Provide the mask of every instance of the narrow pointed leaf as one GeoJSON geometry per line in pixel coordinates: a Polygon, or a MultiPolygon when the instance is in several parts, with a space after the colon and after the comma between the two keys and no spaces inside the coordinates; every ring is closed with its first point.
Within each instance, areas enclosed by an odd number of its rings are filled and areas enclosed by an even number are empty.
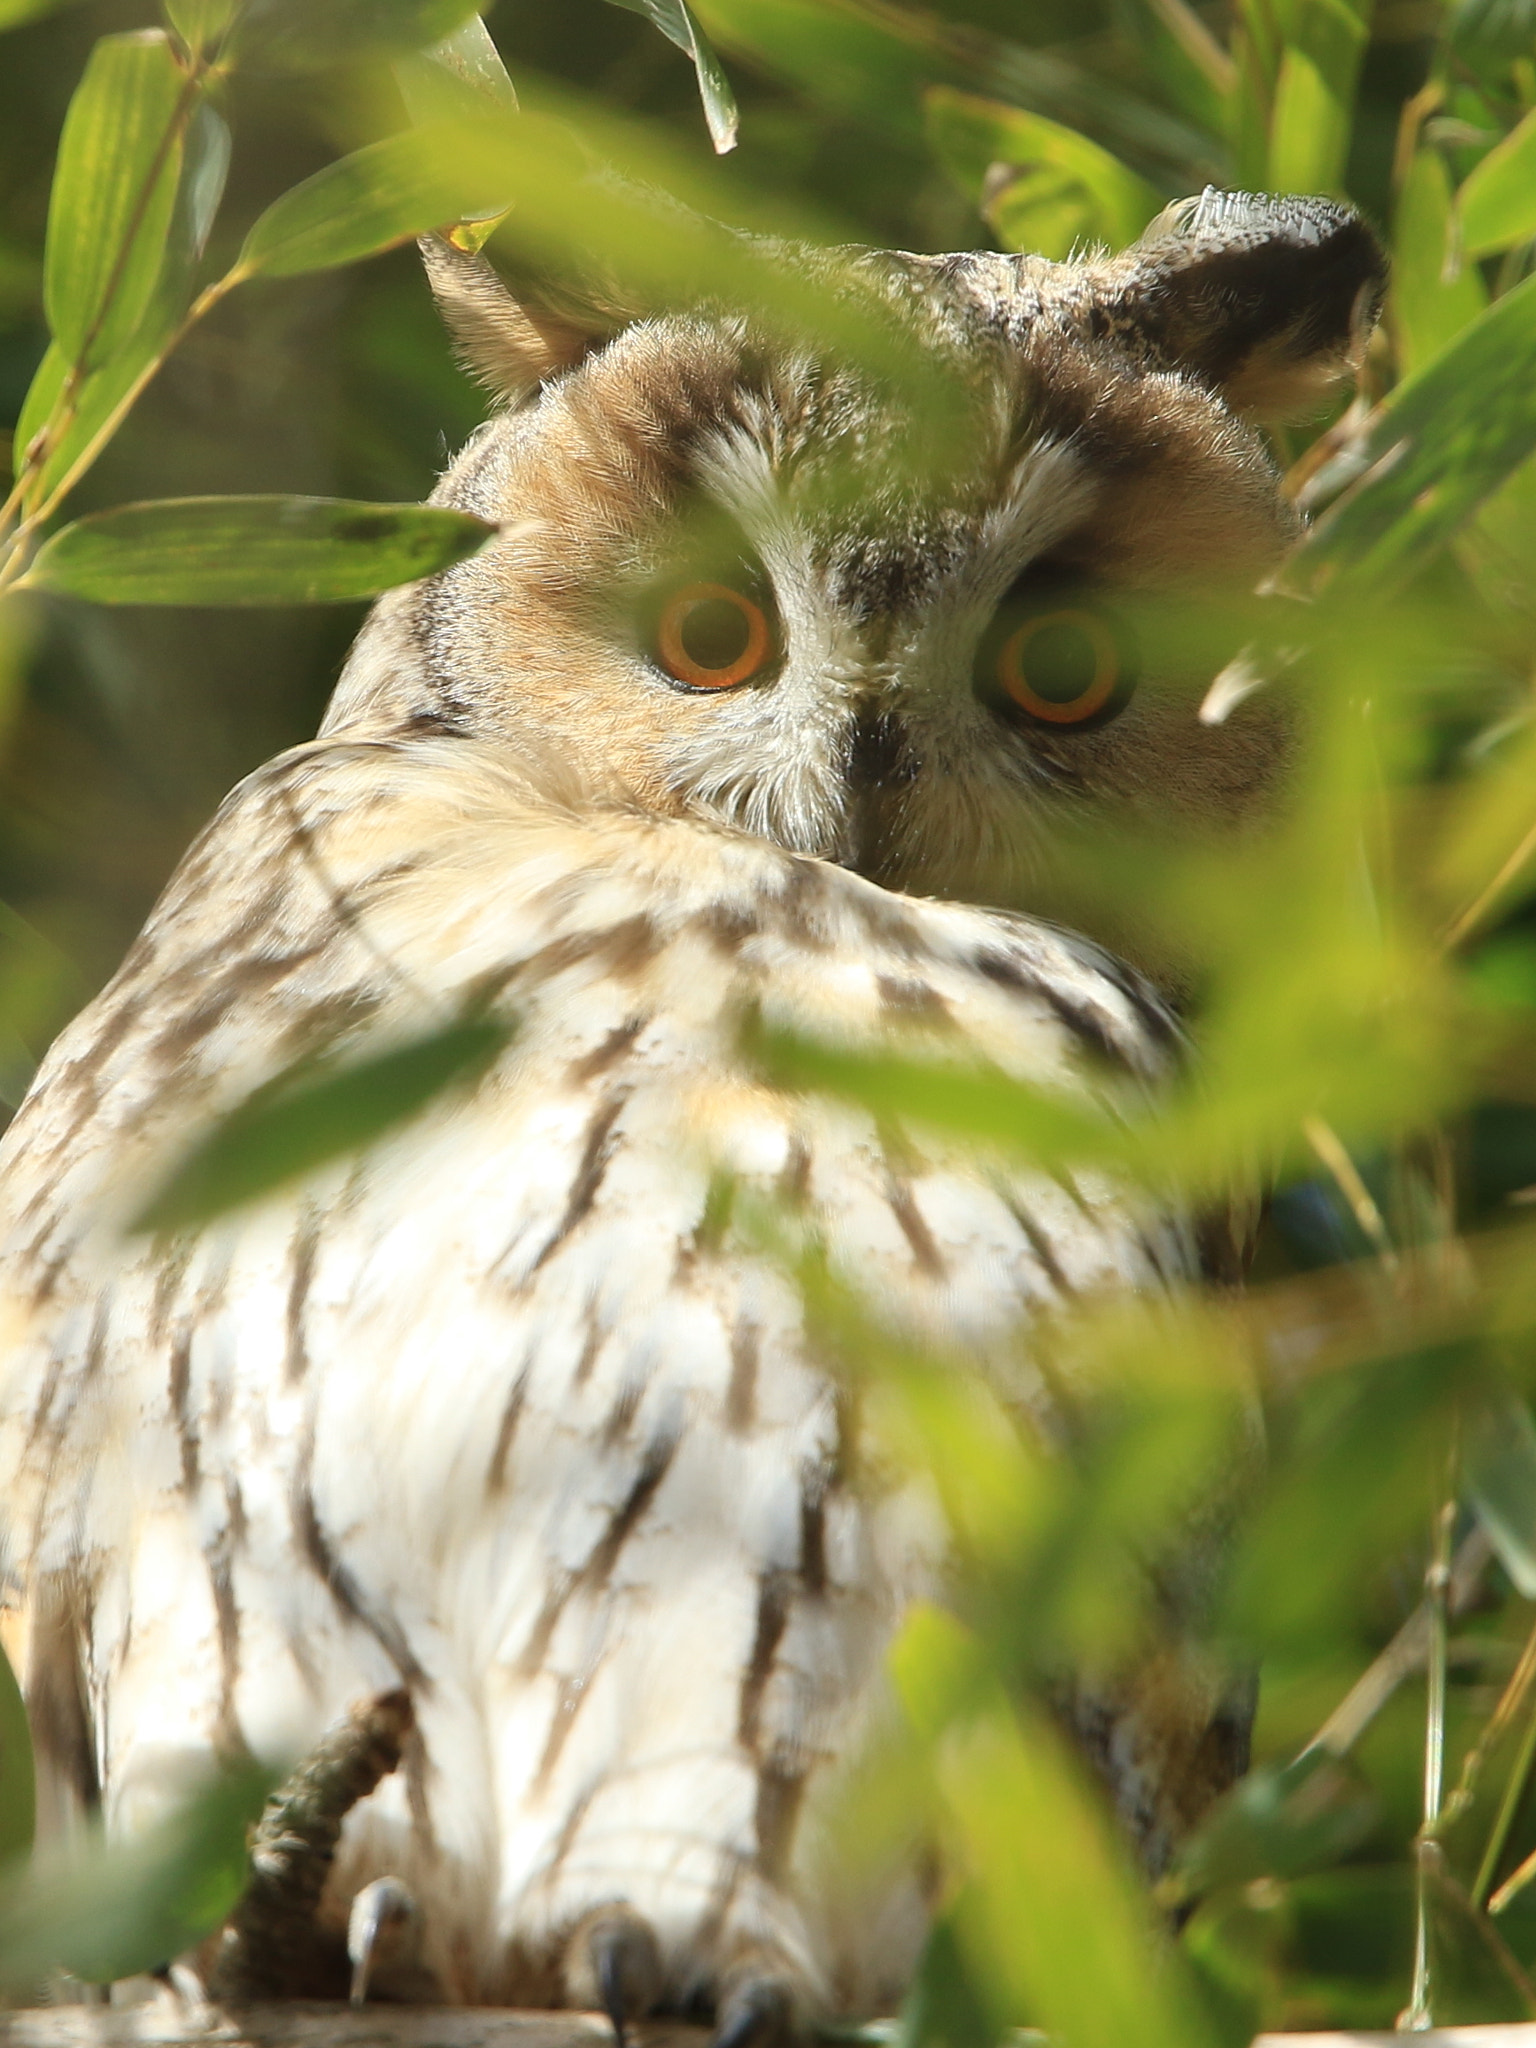
{"type": "Polygon", "coordinates": [[[190,50],[199,51],[216,44],[226,31],[238,8],[239,0],[161,0],[167,18],[190,50]]]}
{"type": "Polygon", "coordinates": [[[1026,249],[1060,259],[1076,241],[1102,241],[1117,249],[1132,241],[1162,207],[1162,196],[1109,152],[1081,134],[1043,116],[946,87],[933,87],[924,97],[929,138],[941,160],[992,225],[1006,249],[1026,249]],[[1053,238],[1041,232],[1038,206],[1030,198],[1042,180],[1065,199],[1072,218],[1067,231],[1053,238]],[[998,174],[1006,167],[1018,175],[997,189],[998,174]]]}
{"type": "Polygon", "coordinates": [[[497,529],[470,515],[441,508],[316,498],[265,496],[188,498],[146,502],[91,516],[63,529],[43,547],[25,579],[26,586],[116,604],[233,605],[292,604],[357,600],[441,569],[477,550],[497,529]]]}
{"type": "Polygon", "coordinates": [[[477,14],[436,45],[398,59],[392,68],[412,121],[421,124],[454,119],[468,107],[483,112],[516,114],[518,102],[514,85],[481,18],[477,14]]]}
{"type": "Polygon", "coordinates": [[[251,228],[239,260],[242,269],[271,276],[294,275],[352,262],[462,218],[496,213],[506,201],[489,183],[474,154],[461,148],[458,130],[450,123],[439,122],[399,133],[331,164],[275,201],[251,228]]]}
{"type": "Polygon", "coordinates": [[[370,57],[396,57],[443,40],[477,11],[475,0],[248,0],[238,17],[229,45],[232,58],[275,69],[310,70],[370,57]]]}
{"type": "Polygon", "coordinates": [[[1468,1495],[1497,1556],[1524,1599],[1536,1598],[1536,1425],[1526,1405],[1511,1392],[1493,1396],[1472,1418],[1467,1427],[1465,1457],[1468,1495]]]}
{"type": "Polygon", "coordinates": [[[166,350],[187,307],[197,265],[221,199],[230,157],[230,131],[221,116],[205,101],[196,106],[186,131],[178,190],[153,297],[132,338],[118,346],[108,358],[65,387],[70,366],[58,342],[52,344],[34,376],[18,418],[14,446],[19,465],[39,433],[47,432],[46,451],[29,484],[26,500],[29,510],[47,500],[68,480],[73,480],[96,438],[166,350]]]}
{"type": "Polygon", "coordinates": [[[0,0],[0,32],[28,23],[67,7],[80,4],[80,0],[0,0]]]}
{"type": "Polygon", "coordinates": [[[271,1780],[262,1766],[248,1762],[215,1779],[179,1811],[133,1842],[77,1847],[12,1883],[0,1897],[0,1981],[17,1990],[35,1986],[60,1967],[90,1983],[108,1983],[166,1964],[218,1926],[239,1898],[249,1876],[245,1832],[259,1812],[271,1780]]]}
{"type": "Polygon", "coordinates": [[[711,138],[717,153],[724,153],[736,146],[739,118],[735,98],[718,58],[686,0],[610,0],[614,4],[646,18],[694,62],[699,92],[711,138]]]}
{"type": "Polygon", "coordinates": [[[1409,374],[1424,366],[1487,306],[1488,294],[1476,266],[1467,263],[1452,281],[1444,276],[1445,245],[1451,210],[1450,182],[1442,155],[1432,147],[1418,150],[1406,174],[1398,200],[1391,277],[1392,311],[1403,370],[1409,374]]]}
{"type": "Polygon", "coordinates": [[[1536,110],[1531,111],[1470,173],[1456,197],[1464,251],[1468,258],[1476,258],[1536,238],[1536,110]]]}
{"type": "Polygon", "coordinates": [[[151,30],[105,38],[96,45],[66,116],[50,204],[45,260],[44,303],[53,335],[69,362],[102,361],[135,333],[156,295],[178,190],[183,131],[195,102],[163,31],[151,30]]]}
{"type": "Polygon", "coordinates": [[[136,1219],[135,1228],[146,1231],[197,1225],[258,1199],[289,1182],[378,1139],[409,1120],[450,1087],[474,1082],[510,1041],[510,1026],[479,1018],[336,1071],[306,1060],[257,1092],[211,1131],[136,1219]]]}
{"type": "Polygon", "coordinates": [[[1360,480],[1315,524],[1286,575],[1291,587],[1316,592],[1347,580],[1353,592],[1386,591],[1400,587],[1454,536],[1536,447],[1536,277],[1527,277],[1463,330],[1448,348],[1401,385],[1379,410],[1364,442],[1360,480]]]}

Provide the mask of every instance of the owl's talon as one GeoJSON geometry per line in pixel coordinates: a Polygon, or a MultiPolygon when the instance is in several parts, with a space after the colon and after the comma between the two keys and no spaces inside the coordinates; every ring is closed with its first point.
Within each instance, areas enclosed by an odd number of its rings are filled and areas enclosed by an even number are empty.
{"type": "Polygon", "coordinates": [[[377,1966],[397,1977],[420,1975],[421,1917],[413,1893],[398,1879],[387,1875],[363,1887],[354,1897],[348,1920],[347,1953],[352,1967],[349,1998],[352,2007],[363,2007],[377,1966]]]}
{"type": "Polygon", "coordinates": [[[795,2048],[802,2038],[793,1991],[784,1978],[777,1976],[740,1976],[721,1997],[711,2048],[795,2048]]]}
{"type": "Polygon", "coordinates": [[[628,1906],[617,1904],[599,1909],[579,1925],[567,1948],[566,1991],[571,2004],[601,2007],[613,2026],[616,2048],[627,2048],[626,2024],[649,2013],[658,2002],[663,1984],[659,1947],[650,1926],[628,1906]]]}

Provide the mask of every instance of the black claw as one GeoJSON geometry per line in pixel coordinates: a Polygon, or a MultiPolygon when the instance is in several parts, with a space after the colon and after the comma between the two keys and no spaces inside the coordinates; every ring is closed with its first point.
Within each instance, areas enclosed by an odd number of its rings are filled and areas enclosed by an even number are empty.
{"type": "Polygon", "coordinates": [[[616,2048],[627,2048],[627,2024],[653,2010],[662,1990],[662,1974],[658,1946],[650,1927],[627,1906],[618,1905],[601,1909],[578,1930],[567,1971],[568,1990],[579,2003],[588,2003],[592,1988],[613,2028],[616,2048]]]}
{"type": "Polygon", "coordinates": [[[772,1977],[744,1978],[722,1999],[710,2048],[792,2048],[799,2038],[794,1997],[783,1979],[772,1977]]]}
{"type": "Polygon", "coordinates": [[[596,1973],[602,2006],[613,2028],[616,2048],[627,2048],[626,2023],[622,1964],[617,1944],[599,1945],[594,1943],[596,1973]]]}

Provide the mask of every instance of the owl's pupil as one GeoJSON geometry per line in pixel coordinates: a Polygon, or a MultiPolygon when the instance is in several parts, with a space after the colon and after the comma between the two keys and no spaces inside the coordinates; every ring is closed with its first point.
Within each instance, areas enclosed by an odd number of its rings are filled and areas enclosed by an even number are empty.
{"type": "Polygon", "coordinates": [[[1064,705],[1075,703],[1092,690],[1098,675],[1099,655],[1089,635],[1079,626],[1065,622],[1043,625],[1030,634],[1020,662],[1030,691],[1047,702],[1064,705]]]}
{"type": "Polygon", "coordinates": [[[722,598],[700,599],[689,608],[679,627],[681,643],[690,660],[703,670],[723,670],[733,667],[746,654],[751,634],[751,622],[741,607],[722,598]]]}

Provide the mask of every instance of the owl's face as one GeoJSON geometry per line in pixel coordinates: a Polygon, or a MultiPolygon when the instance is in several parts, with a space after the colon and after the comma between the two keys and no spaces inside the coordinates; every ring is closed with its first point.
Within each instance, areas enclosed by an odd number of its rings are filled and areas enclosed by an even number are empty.
{"type": "MultiPolygon", "coordinates": [[[[916,892],[1028,907],[1047,856],[1079,827],[1109,820],[1207,828],[1250,814],[1273,789],[1288,747],[1283,708],[1262,695],[1218,725],[1198,717],[1214,672],[1209,635],[1178,633],[1217,593],[1249,590],[1294,529],[1259,437],[1224,395],[1235,385],[1300,368],[1302,382],[1355,347],[1380,285],[1373,243],[1341,209],[1326,209],[1326,226],[1356,240],[1325,337],[1296,338],[1295,304],[1256,340],[1252,306],[1235,361],[1213,372],[1208,319],[1180,362],[1168,309],[1153,296],[1137,321],[1126,259],[1092,268],[1001,257],[855,257],[850,269],[901,315],[964,405],[948,447],[913,458],[924,398],[797,350],[772,347],[744,321],[704,311],[630,324],[480,430],[436,495],[505,525],[499,541],[427,586],[410,611],[427,675],[406,686],[387,653],[389,608],[343,684],[329,725],[444,725],[510,749],[553,786],[666,814],[699,815],[916,892]]],[[[437,252],[438,284],[467,261],[437,252]]]]}

